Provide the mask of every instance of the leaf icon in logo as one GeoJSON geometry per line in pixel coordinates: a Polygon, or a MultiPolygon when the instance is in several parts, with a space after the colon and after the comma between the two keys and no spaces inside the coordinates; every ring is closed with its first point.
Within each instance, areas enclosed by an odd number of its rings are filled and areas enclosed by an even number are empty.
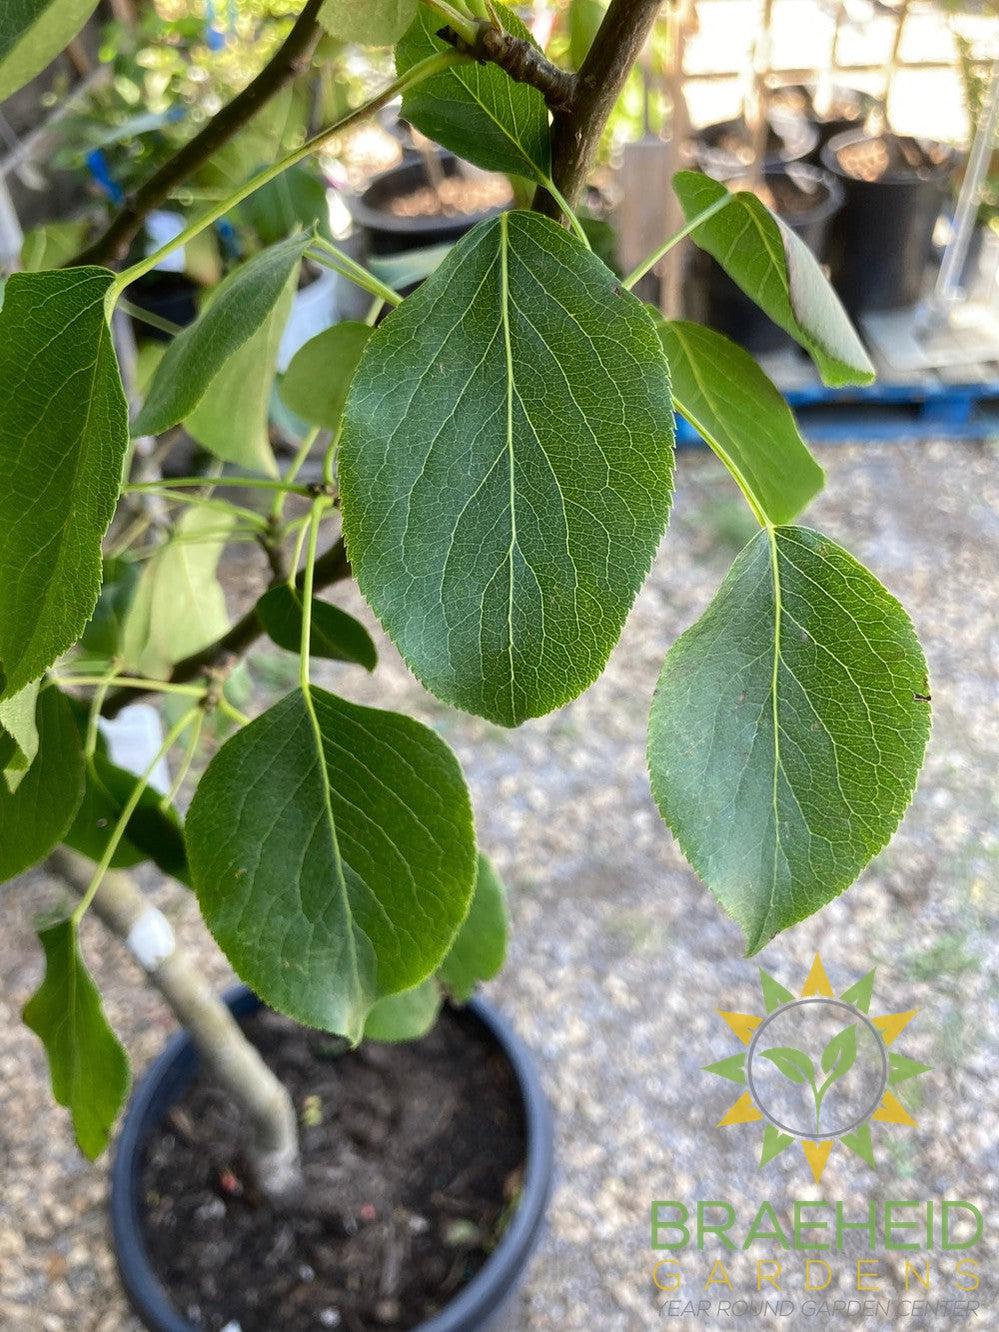
{"type": "Polygon", "coordinates": [[[842,1030],[830,1039],[821,1056],[822,1069],[828,1076],[825,1081],[824,1086],[842,1078],[855,1063],[857,1055],[857,1026],[851,1025],[842,1030]]]}
{"type": "Polygon", "coordinates": [[[761,1053],[763,1058],[770,1060],[784,1076],[797,1085],[813,1084],[815,1075],[814,1068],[811,1060],[807,1054],[792,1047],[774,1047],[761,1053]]]}

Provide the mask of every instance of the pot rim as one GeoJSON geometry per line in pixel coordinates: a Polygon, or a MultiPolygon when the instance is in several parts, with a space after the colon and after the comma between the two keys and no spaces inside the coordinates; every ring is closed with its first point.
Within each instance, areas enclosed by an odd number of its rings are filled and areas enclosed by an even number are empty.
{"type": "MultiPolygon", "coordinates": [[[[843,204],[844,190],[839,180],[828,171],[805,162],[791,161],[785,164],[765,167],[763,171],[763,179],[785,177],[794,182],[796,176],[800,176],[822,187],[825,193],[805,211],[786,216],[780,213],[776,214],[784,224],[793,230],[809,226],[834,215],[843,204]]],[[[744,178],[734,177],[727,182],[729,188],[738,190],[744,185],[744,178]]]]}
{"type": "MultiPolygon", "coordinates": [[[[483,997],[476,995],[460,1010],[476,1018],[500,1048],[514,1072],[524,1114],[525,1150],[524,1180],[519,1203],[499,1243],[473,1277],[439,1313],[412,1328],[410,1332],[460,1332],[479,1325],[517,1287],[540,1234],[551,1193],[554,1169],[554,1132],[552,1115],[531,1054],[505,1018],[483,997]]],[[[198,1332],[173,1306],[151,1262],[143,1233],[137,1167],[150,1129],[163,1120],[161,1101],[174,1102],[197,1073],[199,1058],[188,1032],[176,1032],[140,1079],[127,1108],[111,1164],[109,1202],[113,1246],[121,1280],[132,1307],[151,1332],[198,1332]]],[[[222,997],[235,1016],[245,1015],[264,1005],[244,984],[227,990],[222,997]]]]}
{"type": "MultiPolygon", "coordinates": [[[[818,145],[820,134],[816,124],[804,117],[773,110],[768,115],[769,127],[782,139],[782,145],[764,156],[765,165],[780,167],[806,159],[818,145]]],[[[723,172],[726,182],[737,176],[744,174],[751,164],[739,161],[735,156],[707,141],[705,137],[709,132],[744,127],[742,117],[733,117],[703,126],[691,133],[688,141],[690,153],[706,172],[708,167],[717,172],[723,172]]]]}
{"type": "MultiPolygon", "coordinates": [[[[344,200],[355,226],[366,228],[400,236],[424,235],[429,231],[452,232],[457,226],[467,231],[480,222],[499,215],[506,206],[500,205],[452,216],[430,215],[419,217],[399,217],[370,202],[368,197],[384,183],[396,177],[411,174],[419,174],[424,178],[422,160],[409,158],[373,176],[361,193],[345,195],[344,200]]],[[[459,159],[454,154],[440,153],[436,155],[446,175],[453,173],[459,159]]]]}
{"type": "Polygon", "coordinates": [[[842,149],[865,140],[874,140],[884,137],[898,137],[881,131],[870,132],[862,128],[849,130],[834,136],[822,147],[821,154],[822,166],[840,179],[848,181],[853,185],[875,188],[881,186],[915,186],[940,183],[955,166],[958,154],[954,147],[941,141],[926,139],[922,141],[947,149],[945,159],[922,175],[912,173],[906,174],[893,171],[876,181],[868,181],[849,172],[839,163],[838,154],[842,149]]]}

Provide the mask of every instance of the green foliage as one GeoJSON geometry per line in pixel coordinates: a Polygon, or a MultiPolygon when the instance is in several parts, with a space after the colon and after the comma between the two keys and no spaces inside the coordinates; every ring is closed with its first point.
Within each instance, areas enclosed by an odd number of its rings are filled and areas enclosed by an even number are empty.
{"type": "Polygon", "coordinates": [[[103,560],[103,580],[97,605],[79,640],[79,647],[85,656],[96,662],[108,662],[120,652],[128,611],[140,577],[140,565],[134,560],[111,556],[103,560]]]}
{"type": "Polygon", "coordinates": [[[129,1091],[129,1067],[126,1052],[109,1026],[98,993],[80,954],[75,921],[66,918],[38,930],[45,957],[45,980],[24,1008],[23,1021],[43,1042],[49,1063],[54,1100],[70,1110],[77,1141],[82,1152],[93,1160],[106,1148],[112,1127],[129,1091]]]}
{"type": "Polygon", "coordinates": [[[133,424],[133,435],[158,434],[190,416],[214,384],[212,422],[217,414],[242,416],[241,398],[255,396],[261,375],[266,377],[267,357],[273,333],[270,326],[293,279],[310,237],[301,233],[267,249],[233,271],[217,288],[211,301],[199,318],[174,338],[157,369],[144,404],[133,424]],[[247,343],[254,351],[237,364],[237,374],[219,384],[214,383],[247,343]]]}
{"type": "Polygon", "coordinates": [[[570,0],[568,17],[570,62],[574,70],[578,71],[590,48],[606,12],[606,0],[570,0]]]}
{"type": "Polygon", "coordinates": [[[451,997],[458,1003],[466,1003],[480,982],[491,979],[501,970],[505,959],[508,927],[505,887],[488,858],[479,853],[475,888],[469,912],[440,968],[439,978],[451,997]]]}
{"type": "MultiPolygon", "coordinates": [[[[377,651],[369,634],[361,623],[335,605],[314,598],[312,602],[310,649],[313,656],[359,664],[372,672],[377,664],[377,651]]],[[[268,590],[257,603],[256,613],[267,634],[274,643],[288,651],[299,653],[303,624],[303,606],[300,594],[286,584],[280,584],[268,590]]]]}
{"type": "Polygon", "coordinates": [[[364,1025],[364,1039],[392,1043],[419,1039],[429,1031],[436,1020],[442,1004],[442,992],[432,977],[414,988],[379,1000],[369,1012],[364,1025]]]}
{"type": "MultiPolygon", "coordinates": [[[[737,191],[729,203],[692,232],[692,239],[712,256],[763,311],[810,353],[825,383],[834,386],[869,383],[874,377],[873,367],[837,297],[808,247],[751,192],[737,191]]],[[[674,178],[674,188],[689,222],[728,194],[727,187],[696,172],[680,171],[674,178]]]]}
{"type": "Polygon", "coordinates": [[[286,405],[304,421],[333,430],[339,425],[350,384],[362,354],[373,331],[368,325],[357,321],[344,321],[321,332],[307,342],[295,353],[280,384],[280,394],[286,405]]]}
{"type": "Polygon", "coordinates": [[[22,270],[26,272],[36,272],[48,269],[56,269],[67,263],[83,245],[87,229],[85,223],[77,221],[55,221],[34,228],[25,234],[20,257],[22,270]]]}
{"type": "Polygon", "coordinates": [[[97,0],[4,0],[0,15],[0,103],[22,87],[49,64],[78,33],[96,8],[97,0]]]}
{"type": "Polygon", "coordinates": [[[808,1055],[792,1047],[774,1047],[761,1052],[761,1056],[771,1061],[787,1079],[798,1085],[806,1085],[814,1080],[814,1067],[808,1055]]]}
{"type": "Polygon", "coordinates": [[[413,20],[417,7],[417,0],[364,0],[363,5],[354,0],[326,0],[320,12],[320,21],[330,34],[343,40],[363,45],[390,45],[399,39],[413,20]]]}
{"type": "MultiPolygon", "coordinates": [[[[535,88],[514,81],[496,65],[470,63],[456,66],[405,91],[401,114],[423,133],[456,154],[483,169],[542,178],[551,172],[548,112],[542,94],[535,88]]],[[[396,48],[396,66],[400,75],[427,57],[450,48],[436,34],[442,25],[439,16],[422,4],[414,21],[396,48]]],[[[506,31],[534,43],[524,24],[503,4],[494,5],[506,31]]]]}
{"type": "Polygon", "coordinates": [[[173,665],[219,637],[229,625],[224,596],[215,574],[219,558],[237,523],[233,514],[211,508],[194,507],[185,512],[176,525],[171,538],[146,562],[126,610],[118,650],[125,666],[151,678],[167,678],[173,665]]]}
{"type": "Polygon", "coordinates": [[[114,276],[104,269],[91,267],[13,276],[6,283],[0,315],[0,378],[6,402],[0,420],[0,569],[0,697],[10,697],[37,677],[77,640],[97,602],[101,572],[101,544],[118,499],[127,444],[127,410],[104,306],[114,276]]]}
{"type": "Polygon", "coordinates": [[[199,785],[187,818],[186,835],[192,875],[205,921],[239,975],[271,1005],[305,1023],[360,1040],[367,1015],[378,1000],[420,984],[438,968],[468,910],[475,877],[475,840],[469,799],[459,767],[449,749],[432,731],[407,717],[354,705],[314,687],[308,694],[296,690],[232,737],[213,759],[199,785]]]}
{"type": "Polygon", "coordinates": [[[240,206],[240,214],[264,245],[271,245],[285,238],[296,230],[328,229],[328,208],[325,183],[313,167],[300,163],[261,188],[240,206]]]}
{"type": "MultiPolygon", "coordinates": [[[[110,834],[117,823],[136,784],[136,776],[112,763],[101,746],[85,762],[85,782],[83,798],[72,824],[62,839],[66,845],[97,862],[103,854],[110,834]]],[[[185,883],[190,883],[181,822],[175,810],[154,790],[147,786],[143,791],[110,863],[111,868],[128,868],[150,859],[165,873],[185,883]]]]}
{"type": "Polygon", "coordinates": [[[0,765],[3,779],[9,792],[14,793],[37,754],[39,740],[36,722],[36,707],[40,681],[33,681],[17,694],[0,702],[0,765]]]}
{"type": "Polygon", "coordinates": [[[809,528],[780,527],[763,531],[741,552],[708,610],[667,653],[650,720],[649,757],[653,794],[688,859],[746,935],[748,954],[755,953],[778,932],[807,917],[846,888],[890,838],[910,801],[929,732],[926,665],[912,626],[898,602],[849,553],[809,528]]]}
{"type": "Polygon", "coordinates": [[[659,321],[659,332],[670,368],[674,403],[683,416],[695,427],[732,473],[755,513],[762,519],[778,524],[790,522],[821,489],[825,476],[800,436],[793,414],[779,392],[749,354],[723,335],[700,325],[684,321],[659,321]]]}
{"type": "Polygon", "coordinates": [[[350,389],[339,451],[346,545],[359,585],[416,675],[441,699],[508,726],[549,711],[579,694],[602,670],[666,527],[671,492],[673,429],[668,371],[653,321],[638,301],[622,289],[602,263],[557,225],[537,215],[517,212],[481,224],[459,242],[432,276],[376,329],[350,389]]]}
{"type": "MultiPolygon", "coordinates": [[[[0,884],[31,867],[48,854],[60,840],[71,823],[83,797],[84,769],[81,744],[69,703],[56,689],[50,687],[39,692],[35,719],[38,738],[37,754],[12,791],[6,782],[0,781],[0,884]]],[[[11,745],[13,741],[0,739],[0,745],[11,745]]]]}

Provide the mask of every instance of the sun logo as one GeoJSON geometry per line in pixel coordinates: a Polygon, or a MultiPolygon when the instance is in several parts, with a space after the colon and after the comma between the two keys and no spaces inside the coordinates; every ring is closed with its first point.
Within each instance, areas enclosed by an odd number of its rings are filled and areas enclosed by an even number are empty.
{"type": "Polygon", "coordinates": [[[798,1140],[816,1183],[820,1182],[835,1140],[873,1167],[875,1163],[871,1122],[914,1127],[916,1122],[891,1089],[929,1070],[929,1066],[889,1049],[919,1010],[869,1016],[875,977],[874,969],[836,997],[818,953],[798,998],[766,972],[760,971],[765,1016],[717,1010],[727,1026],[748,1049],[708,1066],[704,1070],[747,1088],[718,1123],[718,1128],[763,1122],[761,1169],[798,1140]]]}

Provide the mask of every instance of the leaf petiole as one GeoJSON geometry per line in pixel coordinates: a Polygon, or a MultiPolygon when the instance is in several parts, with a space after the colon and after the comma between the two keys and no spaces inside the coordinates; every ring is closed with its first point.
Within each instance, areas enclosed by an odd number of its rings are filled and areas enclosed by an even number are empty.
{"type": "Polygon", "coordinates": [[[78,926],[93,900],[109,869],[116,850],[126,830],[128,824],[156,768],[191,723],[195,721],[201,712],[201,708],[196,706],[187,710],[170,730],[148,766],[138,779],[123,808],[89,884],[70,918],[74,926],[78,926]]]}
{"type": "Polygon", "coordinates": [[[628,291],[648,272],[677,244],[688,236],[701,225],[729,204],[734,196],[730,193],[726,193],[688,222],[668,239],[624,278],[621,284],[628,291]]]}
{"type": "Polygon", "coordinates": [[[370,294],[393,306],[399,305],[403,298],[344,252],[318,235],[313,242],[314,248],[307,251],[308,256],[352,281],[370,294]]]}
{"type": "Polygon", "coordinates": [[[199,476],[176,478],[172,477],[162,480],[128,483],[123,488],[123,493],[138,493],[191,487],[222,486],[240,489],[245,488],[264,489],[309,496],[311,493],[308,487],[260,477],[240,477],[222,478],[199,476]]]}
{"type": "Polygon", "coordinates": [[[539,174],[540,182],[545,190],[555,199],[577,237],[588,250],[592,249],[589,239],[576,214],[549,176],[539,174]]]}

